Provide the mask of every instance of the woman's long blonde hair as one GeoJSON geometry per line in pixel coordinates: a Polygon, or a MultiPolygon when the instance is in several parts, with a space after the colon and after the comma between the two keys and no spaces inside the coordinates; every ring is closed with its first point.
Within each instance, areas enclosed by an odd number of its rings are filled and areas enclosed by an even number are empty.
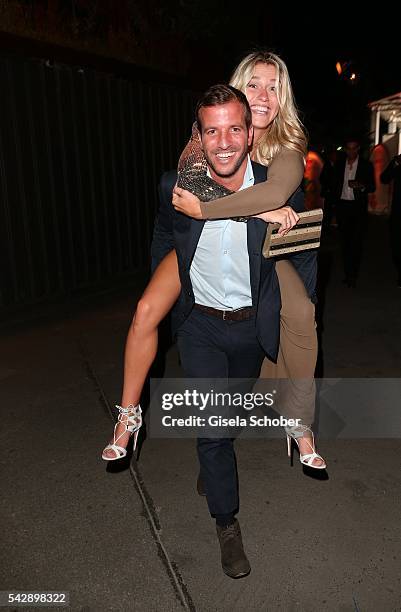
{"type": "Polygon", "coordinates": [[[253,152],[254,159],[267,166],[283,147],[298,151],[305,157],[307,150],[307,139],[304,127],[298,115],[287,67],[281,58],[275,54],[265,51],[259,51],[247,55],[236,68],[229,83],[246,94],[246,88],[253,75],[256,64],[261,63],[276,67],[277,85],[277,92],[279,109],[276,117],[268,127],[264,135],[259,139],[253,152]]]}

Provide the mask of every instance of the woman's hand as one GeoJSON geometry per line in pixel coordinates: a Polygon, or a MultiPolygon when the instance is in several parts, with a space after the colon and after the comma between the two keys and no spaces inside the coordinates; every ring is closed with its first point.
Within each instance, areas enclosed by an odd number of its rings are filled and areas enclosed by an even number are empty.
{"type": "Polygon", "coordinates": [[[173,196],[172,203],[176,211],[184,214],[195,219],[202,219],[202,215],[200,205],[200,200],[194,195],[190,192],[186,190],[179,187],[175,186],[173,190],[173,196]]]}
{"type": "Polygon", "coordinates": [[[298,214],[289,206],[285,206],[276,210],[268,211],[254,216],[270,223],[279,223],[281,226],[278,232],[279,235],[282,236],[286,235],[290,229],[296,225],[299,219],[298,214]]]}

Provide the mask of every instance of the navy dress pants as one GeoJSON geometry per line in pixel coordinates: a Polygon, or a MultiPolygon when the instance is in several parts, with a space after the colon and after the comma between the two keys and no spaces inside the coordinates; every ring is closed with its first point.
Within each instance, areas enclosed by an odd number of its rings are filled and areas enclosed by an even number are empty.
{"type": "MultiPolygon", "coordinates": [[[[254,379],[258,377],[264,353],[257,339],[254,318],[242,321],[226,321],[194,309],[178,331],[177,338],[182,366],[188,378],[219,378],[223,379],[242,378],[254,379]]],[[[197,438],[197,448],[200,465],[200,473],[207,498],[209,510],[212,515],[225,515],[237,513],[239,507],[238,486],[235,455],[232,436],[220,438],[197,438]]]]}
{"type": "Polygon", "coordinates": [[[366,231],[367,219],[367,206],[358,202],[340,200],[337,206],[336,215],[341,242],[345,280],[355,282],[358,278],[363,246],[363,242],[366,231]]]}

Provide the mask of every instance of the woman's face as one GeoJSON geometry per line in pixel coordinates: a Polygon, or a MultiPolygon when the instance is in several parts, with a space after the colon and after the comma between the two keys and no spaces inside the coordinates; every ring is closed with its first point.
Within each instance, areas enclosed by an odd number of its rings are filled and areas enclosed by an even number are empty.
{"type": "Polygon", "coordinates": [[[251,79],[247,85],[245,93],[251,108],[253,125],[256,130],[265,130],[271,123],[277,115],[279,107],[277,93],[276,68],[274,65],[262,63],[256,63],[253,74],[251,79]]]}

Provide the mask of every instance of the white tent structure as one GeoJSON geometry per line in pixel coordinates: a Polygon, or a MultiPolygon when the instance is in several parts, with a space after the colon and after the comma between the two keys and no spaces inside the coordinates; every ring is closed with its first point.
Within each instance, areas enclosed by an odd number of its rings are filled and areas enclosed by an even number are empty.
{"type": "Polygon", "coordinates": [[[390,96],[386,97],[371,103],[368,105],[371,110],[371,124],[372,144],[377,145],[382,143],[391,148],[390,155],[401,154],[401,92],[390,96]]]}

